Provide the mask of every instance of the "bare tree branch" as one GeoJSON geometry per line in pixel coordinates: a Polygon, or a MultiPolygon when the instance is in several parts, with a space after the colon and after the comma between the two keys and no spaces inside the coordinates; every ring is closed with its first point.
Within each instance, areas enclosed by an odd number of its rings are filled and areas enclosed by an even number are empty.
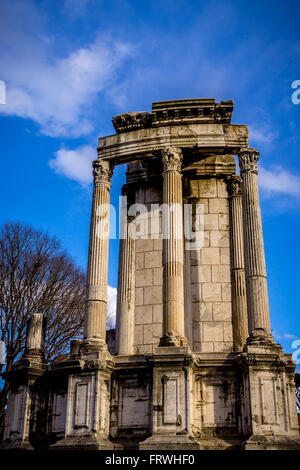
{"type": "MultiPolygon", "coordinates": [[[[6,345],[7,360],[5,368],[8,372],[15,361],[19,359],[24,349],[27,319],[34,313],[44,313],[47,317],[47,332],[45,357],[48,362],[59,360],[66,354],[70,339],[78,337],[82,329],[85,291],[85,275],[74,263],[55,238],[49,237],[47,233],[34,230],[31,226],[11,222],[4,225],[0,232],[0,338],[6,345]]],[[[4,384],[4,388],[0,393],[0,418],[4,411],[7,398],[8,384],[4,384]]]]}

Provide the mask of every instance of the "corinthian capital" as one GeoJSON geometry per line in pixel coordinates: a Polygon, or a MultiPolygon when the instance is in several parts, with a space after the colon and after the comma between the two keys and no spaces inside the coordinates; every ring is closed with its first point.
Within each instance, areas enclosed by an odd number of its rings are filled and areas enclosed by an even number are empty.
{"type": "Polygon", "coordinates": [[[238,175],[233,175],[227,178],[227,186],[229,197],[241,196],[242,193],[241,188],[241,177],[238,175]]]}
{"type": "Polygon", "coordinates": [[[259,158],[259,153],[256,149],[252,148],[241,148],[238,155],[239,157],[239,162],[241,173],[250,172],[256,173],[257,175],[257,162],[259,158]]]}
{"type": "Polygon", "coordinates": [[[180,172],[181,168],[182,160],[182,152],[180,148],[173,147],[169,147],[161,151],[163,164],[164,173],[165,172],[172,171],[175,171],[180,172]]]}
{"type": "Polygon", "coordinates": [[[109,161],[101,160],[96,160],[94,161],[93,162],[93,171],[94,185],[103,185],[107,187],[108,188],[110,188],[110,184],[113,170],[113,167],[109,161]]]}

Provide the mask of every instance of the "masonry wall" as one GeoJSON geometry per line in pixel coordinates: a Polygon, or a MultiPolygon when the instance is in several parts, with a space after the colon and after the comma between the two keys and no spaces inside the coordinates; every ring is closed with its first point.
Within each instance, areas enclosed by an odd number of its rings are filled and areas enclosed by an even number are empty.
{"type": "MultiPolygon", "coordinates": [[[[195,204],[203,204],[204,216],[204,244],[202,249],[186,251],[185,256],[185,299],[186,335],[189,340],[190,347],[197,352],[216,352],[231,351],[233,347],[230,262],[229,210],[227,189],[224,179],[218,178],[202,178],[190,180],[191,190],[190,200],[195,204]]],[[[162,191],[157,187],[141,187],[136,191],[135,202],[146,206],[148,212],[140,222],[144,226],[136,241],[136,282],[135,291],[136,297],[134,351],[142,354],[152,353],[162,335],[163,305],[163,286],[161,213],[151,205],[161,205],[162,191]],[[154,233],[154,239],[150,236],[151,226],[154,233]],[[148,236],[144,229],[148,226],[148,236]]]]}
{"type": "MultiPolygon", "coordinates": [[[[203,205],[204,215],[204,233],[203,248],[186,252],[186,258],[191,257],[188,261],[190,266],[190,283],[189,276],[185,276],[186,303],[191,302],[190,308],[191,312],[193,350],[201,352],[214,352],[231,351],[233,347],[232,320],[231,287],[230,258],[229,213],[228,195],[225,180],[218,178],[201,178],[190,181],[191,192],[190,196],[195,203],[203,205]]],[[[188,305],[185,310],[189,310],[188,305]]]]}
{"type": "Polygon", "coordinates": [[[137,204],[143,204],[147,207],[148,213],[143,222],[148,225],[149,236],[146,238],[145,234],[137,238],[136,243],[136,285],[135,292],[136,296],[134,350],[137,353],[145,354],[153,352],[153,348],[157,346],[162,335],[163,309],[163,278],[162,255],[162,238],[161,215],[159,210],[151,210],[151,204],[161,205],[162,189],[155,187],[141,187],[136,192],[136,196],[135,200],[137,204]],[[151,227],[152,222],[152,231],[156,238],[152,239],[150,233],[151,227]]]}

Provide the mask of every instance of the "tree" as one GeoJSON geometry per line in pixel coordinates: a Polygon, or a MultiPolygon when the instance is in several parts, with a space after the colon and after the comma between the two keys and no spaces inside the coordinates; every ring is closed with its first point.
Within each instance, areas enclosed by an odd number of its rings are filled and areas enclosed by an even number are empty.
{"type": "MultiPolygon", "coordinates": [[[[45,359],[49,362],[61,359],[66,354],[70,338],[77,338],[82,330],[85,294],[85,276],[82,270],[76,266],[71,258],[62,248],[59,242],[45,233],[35,230],[30,226],[19,223],[9,222],[4,225],[0,232],[0,339],[6,344],[6,371],[10,371],[13,365],[21,356],[25,345],[26,325],[31,313],[44,313],[47,317],[47,330],[45,350],[45,359]]],[[[0,393],[0,431],[2,427],[9,386],[5,381],[4,386],[0,393]]],[[[0,372],[3,367],[0,363],[0,372]]]]}

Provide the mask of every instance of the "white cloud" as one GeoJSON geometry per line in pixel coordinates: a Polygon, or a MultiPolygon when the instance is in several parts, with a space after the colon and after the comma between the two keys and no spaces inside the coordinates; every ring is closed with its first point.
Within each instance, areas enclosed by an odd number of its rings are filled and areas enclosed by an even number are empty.
{"type": "Polygon", "coordinates": [[[81,146],[74,150],[69,150],[63,147],[58,150],[55,154],[55,158],[49,161],[49,165],[56,173],[67,177],[78,182],[84,186],[89,184],[92,180],[91,162],[97,158],[97,153],[95,148],[88,146],[81,146]]]}
{"type": "Polygon", "coordinates": [[[297,336],[293,335],[294,334],[285,333],[283,336],[288,339],[297,339],[297,336]]]}
{"type": "Polygon", "coordinates": [[[107,327],[110,328],[115,328],[116,317],[117,299],[117,288],[108,285],[107,300],[107,327]]]}
{"type": "Polygon", "coordinates": [[[34,3],[28,0],[24,2],[4,2],[2,9],[4,18],[0,19],[1,40],[0,57],[0,78],[5,81],[7,86],[6,105],[0,108],[2,113],[31,119],[39,125],[42,133],[54,137],[62,136],[71,137],[76,137],[90,133],[93,129],[93,121],[90,117],[100,93],[105,93],[118,82],[118,71],[126,59],[132,55],[132,49],[130,45],[116,40],[108,36],[98,34],[93,42],[80,48],[70,49],[72,45],[66,42],[59,48],[55,37],[48,35],[44,20],[34,3]]]}
{"type": "Polygon", "coordinates": [[[296,197],[300,197],[300,177],[292,174],[286,170],[279,166],[271,170],[267,170],[261,166],[258,175],[260,188],[264,191],[265,194],[270,195],[276,193],[280,194],[284,194],[296,197]]]}
{"type": "Polygon", "coordinates": [[[263,126],[258,127],[258,126],[249,125],[249,138],[250,142],[256,144],[256,143],[261,144],[270,144],[278,137],[278,133],[272,130],[267,126],[261,125],[263,126]]]}

